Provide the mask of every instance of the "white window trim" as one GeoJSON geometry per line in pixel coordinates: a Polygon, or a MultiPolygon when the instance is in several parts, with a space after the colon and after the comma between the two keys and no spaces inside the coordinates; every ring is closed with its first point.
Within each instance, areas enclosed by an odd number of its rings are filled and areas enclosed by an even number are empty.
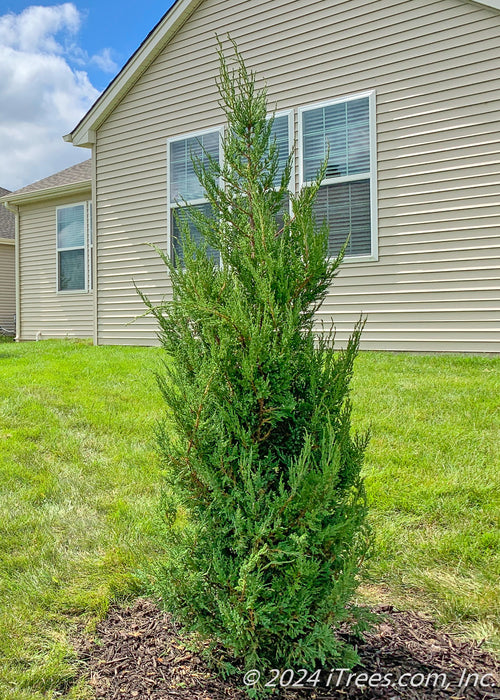
{"type": "Polygon", "coordinates": [[[88,268],[86,277],[87,281],[87,287],[89,292],[93,291],[94,261],[93,255],[94,241],[94,213],[92,200],[88,200],[86,210],[88,219],[87,232],[87,244],[88,248],[87,263],[88,268]]]}
{"type": "Polygon", "coordinates": [[[219,163],[222,168],[223,164],[223,146],[224,126],[216,126],[167,138],[166,146],[167,154],[167,250],[167,254],[173,260],[173,243],[172,226],[171,222],[172,218],[172,210],[185,206],[209,203],[208,199],[204,198],[182,202],[171,202],[170,198],[171,184],[170,147],[171,143],[182,141],[192,138],[198,138],[206,134],[217,132],[219,133],[219,163]]]}
{"type": "Polygon", "coordinates": [[[303,113],[315,109],[330,106],[334,104],[342,103],[367,97],[369,98],[369,124],[370,146],[370,168],[369,175],[364,176],[355,175],[324,179],[321,185],[336,184],[364,179],[370,179],[371,254],[367,255],[347,255],[343,258],[345,263],[375,262],[379,260],[378,249],[378,225],[377,202],[377,156],[376,133],[376,90],[370,90],[308,105],[298,107],[298,149],[297,147],[299,166],[299,189],[311,182],[303,179],[303,113]]]}
{"type": "Polygon", "coordinates": [[[92,288],[92,283],[89,284],[89,247],[90,249],[89,240],[88,209],[89,201],[84,201],[74,202],[70,204],[58,206],[56,208],[56,294],[65,296],[72,295],[88,294],[92,288]],[[58,242],[58,211],[63,209],[75,207],[77,206],[83,206],[84,212],[84,245],[64,248],[60,248],[58,242]],[[84,253],[84,277],[85,285],[84,289],[72,290],[60,290],[59,253],[71,250],[81,250],[83,246],[84,253]]]}

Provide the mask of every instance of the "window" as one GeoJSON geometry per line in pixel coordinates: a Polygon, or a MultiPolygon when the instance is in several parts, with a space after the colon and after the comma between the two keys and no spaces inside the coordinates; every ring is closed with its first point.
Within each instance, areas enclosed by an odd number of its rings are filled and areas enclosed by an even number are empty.
{"type": "MultiPolygon", "coordinates": [[[[279,187],[285,166],[291,150],[294,138],[293,127],[293,111],[281,112],[275,114],[274,120],[271,132],[271,141],[276,140],[276,144],[278,148],[278,156],[279,168],[274,181],[275,188],[279,187]]],[[[290,201],[288,197],[284,203],[283,210],[277,215],[277,224],[281,229],[283,225],[283,215],[284,211],[290,212],[290,201]]],[[[293,172],[292,174],[292,181],[289,185],[289,188],[293,186],[293,172]]]]}
{"type": "Polygon", "coordinates": [[[91,228],[90,201],[56,208],[56,215],[57,238],[56,242],[57,252],[57,290],[63,292],[87,291],[91,288],[89,251],[92,244],[91,228]]]}
{"type": "Polygon", "coordinates": [[[346,258],[375,260],[377,255],[376,218],[375,139],[373,130],[374,120],[374,92],[299,109],[301,184],[308,184],[314,180],[323,162],[328,155],[327,169],[315,203],[315,213],[318,224],[326,222],[329,230],[329,254],[335,257],[349,236],[346,252],[346,258]]]}
{"type": "Polygon", "coordinates": [[[93,285],[93,272],[94,268],[93,255],[93,216],[92,203],[90,200],[87,204],[88,208],[88,289],[92,291],[93,285]]]}
{"type": "MultiPolygon", "coordinates": [[[[299,108],[299,182],[301,186],[313,182],[327,155],[328,161],[325,176],[315,201],[315,214],[318,224],[326,222],[329,230],[329,254],[335,257],[347,240],[346,260],[377,260],[376,163],[375,124],[375,92],[368,92],[319,104],[299,108]]],[[[202,238],[185,206],[190,205],[210,217],[211,209],[193,168],[192,157],[196,156],[206,163],[209,157],[221,162],[221,128],[173,138],[167,141],[169,248],[171,254],[181,266],[183,257],[181,227],[186,224],[193,239],[201,244],[202,238]]],[[[293,110],[275,114],[271,137],[277,142],[280,167],[274,183],[278,188],[283,169],[294,142],[293,110]]],[[[207,254],[219,263],[220,253],[208,246],[207,254]]],[[[282,225],[283,213],[277,216],[277,225],[282,225]]],[[[289,186],[293,190],[294,178],[289,186]]]]}
{"type": "Polygon", "coordinates": [[[278,153],[279,169],[274,181],[276,188],[280,185],[282,174],[291,150],[291,146],[293,143],[293,112],[287,112],[276,113],[271,131],[271,143],[275,138],[278,149],[278,153]]]}
{"type": "MultiPolygon", "coordinates": [[[[216,129],[178,138],[169,139],[167,147],[168,157],[167,165],[168,169],[168,205],[170,240],[170,252],[181,266],[183,258],[181,228],[183,222],[187,222],[191,237],[198,243],[202,242],[201,234],[196,227],[184,206],[191,205],[210,217],[211,210],[210,205],[204,196],[203,190],[194,170],[192,160],[193,155],[199,158],[206,164],[209,156],[220,163],[221,155],[221,129],[216,129]]],[[[220,258],[219,252],[208,246],[208,255],[218,262],[220,258]]]]}

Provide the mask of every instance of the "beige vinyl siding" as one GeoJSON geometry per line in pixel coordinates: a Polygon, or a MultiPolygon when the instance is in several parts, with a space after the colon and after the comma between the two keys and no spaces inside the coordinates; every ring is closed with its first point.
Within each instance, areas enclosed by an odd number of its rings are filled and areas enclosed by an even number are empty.
{"type": "Polygon", "coordinates": [[[348,1],[290,0],[284,4],[270,0],[204,0],[97,131],[98,304],[98,339],[99,343],[152,344],[155,340],[155,322],[149,318],[133,319],[145,312],[132,281],[156,302],[171,292],[164,267],[147,242],[167,248],[166,138],[221,125],[223,120],[214,83],[217,67],[215,34],[232,34],[248,63],[268,84],[270,104],[279,110],[294,108],[296,134],[298,107],[375,89],[376,109],[379,261],[345,263],[318,316],[326,324],[333,316],[343,342],[361,312],[368,317],[362,344],[364,348],[421,351],[500,352],[499,294],[500,230],[500,12],[463,0],[348,1]]]}
{"type": "Polygon", "coordinates": [[[15,289],[15,247],[13,244],[0,242],[0,327],[10,332],[15,332],[15,314],[16,310],[15,289]]]}
{"type": "Polygon", "coordinates": [[[88,191],[73,196],[48,199],[41,203],[24,204],[20,206],[19,240],[20,244],[20,340],[34,340],[39,332],[41,338],[89,338],[94,335],[93,292],[57,292],[56,221],[56,207],[90,200],[90,186],[88,191]]]}

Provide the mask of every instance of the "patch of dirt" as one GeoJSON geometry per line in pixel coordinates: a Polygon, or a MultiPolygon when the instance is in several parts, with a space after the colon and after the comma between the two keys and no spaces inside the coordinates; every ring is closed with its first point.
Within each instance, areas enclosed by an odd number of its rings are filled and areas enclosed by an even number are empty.
{"type": "MultiPolygon", "coordinates": [[[[477,643],[460,640],[438,631],[431,622],[414,613],[397,611],[391,606],[377,606],[373,611],[383,614],[382,621],[362,640],[350,638],[348,631],[340,636],[357,646],[361,663],[350,672],[332,673],[327,669],[319,672],[299,690],[285,689],[280,697],[290,700],[301,699],[369,700],[381,698],[388,700],[482,700],[500,698],[500,666],[497,660],[477,643]]],[[[193,700],[246,700],[242,677],[224,681],[208,668],[201,656],[192,650],[192,643],[170,617],[149,600],[139,599],[132,607],[112,610],[104,621],[98,625],[95,639],[83,641],[79,655],[98,700],[165,700],[170,699],[193,700]]],[[[283,683],[291,682],[289,674],[283,676],[283,683]]],[[[274,674],[267,673],[266,683],[274,674]]],[[[294,681],[300,677],[296,671],[294,681]]]]}

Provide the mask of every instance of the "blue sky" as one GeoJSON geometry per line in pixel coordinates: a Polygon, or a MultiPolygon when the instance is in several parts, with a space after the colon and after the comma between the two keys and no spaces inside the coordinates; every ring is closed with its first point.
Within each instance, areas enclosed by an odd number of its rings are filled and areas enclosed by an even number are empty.
{"type": "MultiPolygon", "coordinates": [[[[106,48],[110,49],[112,58],[120,69],[173,3],[173,0],[151,2],[132,0],[111,0],[91,1],[87,0],[83,2],[73,2],[82,17],[82,23],[77,36],[78,44],[90,55],[94,55],[106,48]]],[[[50,2],[31,3],[20,0],[0,0],[0,15],[12,12],[17,14],[33,5],[56,6],[64,3],[50,2]]],[[[103,90],[113,76],[100,70],[95,66],[89,66],[87,71],[92,84],[99,90],[103,90]]]]}
{"type": "Polygon", "coordinates": [[[75,0],[71,2],[48,2],[32,3],[20,0],[0,0],[0,64],[3,70],[0,85],[0,186],[13,190],[89,157],[89,152],[64,143],[61,136],[71,130],[172,4],[173,0],[142,2],[127,0],[75,0]]]}

